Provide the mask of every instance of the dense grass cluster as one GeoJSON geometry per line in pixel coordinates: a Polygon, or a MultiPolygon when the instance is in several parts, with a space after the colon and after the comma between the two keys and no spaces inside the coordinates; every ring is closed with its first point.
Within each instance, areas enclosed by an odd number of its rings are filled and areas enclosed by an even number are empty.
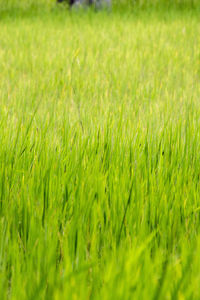
{"type": "Polygon", "coordinates": [[[199,299],[200,263],[199,259],[200,247],[200,184],[200,104],[200,34],[199,15],[196,11],[138,12],[134,15],[117,13],[113,14],[85,12],[69,13],[56,10],[42,15],[11,18],[9,13],[4,15],[0,22],[0,202],[0,299],[189,299],[199,299]]]}

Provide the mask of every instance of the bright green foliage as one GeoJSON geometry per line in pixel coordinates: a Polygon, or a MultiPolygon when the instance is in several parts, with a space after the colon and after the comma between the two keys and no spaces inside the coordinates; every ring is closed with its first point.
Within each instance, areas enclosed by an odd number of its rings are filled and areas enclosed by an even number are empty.
{"type": "MultiPolygon", "coordinates": [[[[142,8],[155,7],[153,8],[163,7],[167,8],[171,7],[178,8],[199,8],[200,10],[200,1],[198,0],[111,0],[113,9],[122,10],[131,10],[139,7],[142,8]]],[[[26,10],[31,8],[31,10],[49,8],[55,7],[57,0],[0,0],[0,11],[6,9],[20,8],[21,9],[26,10]]],[[[70,0],[65,0],[65,4],[70,2],[68,1],[70,0]]]]}
{"type": "MultiPolygon", "coordinates": [[[[114,6],[126,8],[128,7],[130,10],[130,8],[141,7],[145,8],[150,7],[161,7],[159,6],[169,7],[190,8],[200,7],[200,3],[199,0],[112,0],[114,6]]],[[[33,1],[35,0],[31,0],[33,1]]]]}
{"type": "Polygon", "coordinates": [[[200,31],[199,14],[194,11],[142,12],[133,15],[84,12],[70,12],[53,9],[52,12],[14,17],[7,13],[2,14],[0,25],[0,240],[0,299],[148,299],[200,299],[199,283],[200,279],[200,116],[200,31]]]}

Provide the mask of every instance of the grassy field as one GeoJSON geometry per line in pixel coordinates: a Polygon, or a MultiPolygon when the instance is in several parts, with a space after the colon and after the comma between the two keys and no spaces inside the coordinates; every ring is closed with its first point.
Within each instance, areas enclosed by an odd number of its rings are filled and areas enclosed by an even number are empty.
{"type": "Polygon", "coordinates": [[[36,14],[5,11],[0,14],[0,216],[0,299],[114,299],[200,299],[200,123],[200,13],[194,10],[153,10],[117,13],[69,12],[53,8],[48,11],[41,11],[36,14]]]}

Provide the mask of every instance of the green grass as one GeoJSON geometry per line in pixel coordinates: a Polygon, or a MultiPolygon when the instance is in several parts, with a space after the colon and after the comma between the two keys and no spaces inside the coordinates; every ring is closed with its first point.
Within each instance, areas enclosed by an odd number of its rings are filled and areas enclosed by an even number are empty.
{"type": "Polygon", "coordinates": [[[199,283],[200,279],[200,56],[200,34],[199,13],[193,10],[183,11],[135,11],[132,15],[128,13],[71,13],[53,8],[49,11],[40,11],[36,15],[5,11],[1,13],[0,28],[0,246],[0,299],[154,299],[200,299],[199,283]]]}

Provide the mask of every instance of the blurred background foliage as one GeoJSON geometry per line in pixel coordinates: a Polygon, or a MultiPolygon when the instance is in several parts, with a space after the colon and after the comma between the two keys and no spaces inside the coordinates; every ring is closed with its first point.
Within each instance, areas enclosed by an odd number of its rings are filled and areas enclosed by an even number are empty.
{"type": "MultiPolygon", "coordinates": [[[[136,8],[145,8],[152,7],[157,8],[162,7],[167,8],[171,7],[182,8],[200,8],[200,1],[198,0],[112,0],[112,5],[114,9],[128,9],[128,10],[136,8]]],[[[0,0],[0,11],[4,10],[17,8],[24,9],[41,9],[41,7],[45,8],[46,9],[50,9],[55,8],[56,4],[57,6],[56,0],[0,0]]]]}

